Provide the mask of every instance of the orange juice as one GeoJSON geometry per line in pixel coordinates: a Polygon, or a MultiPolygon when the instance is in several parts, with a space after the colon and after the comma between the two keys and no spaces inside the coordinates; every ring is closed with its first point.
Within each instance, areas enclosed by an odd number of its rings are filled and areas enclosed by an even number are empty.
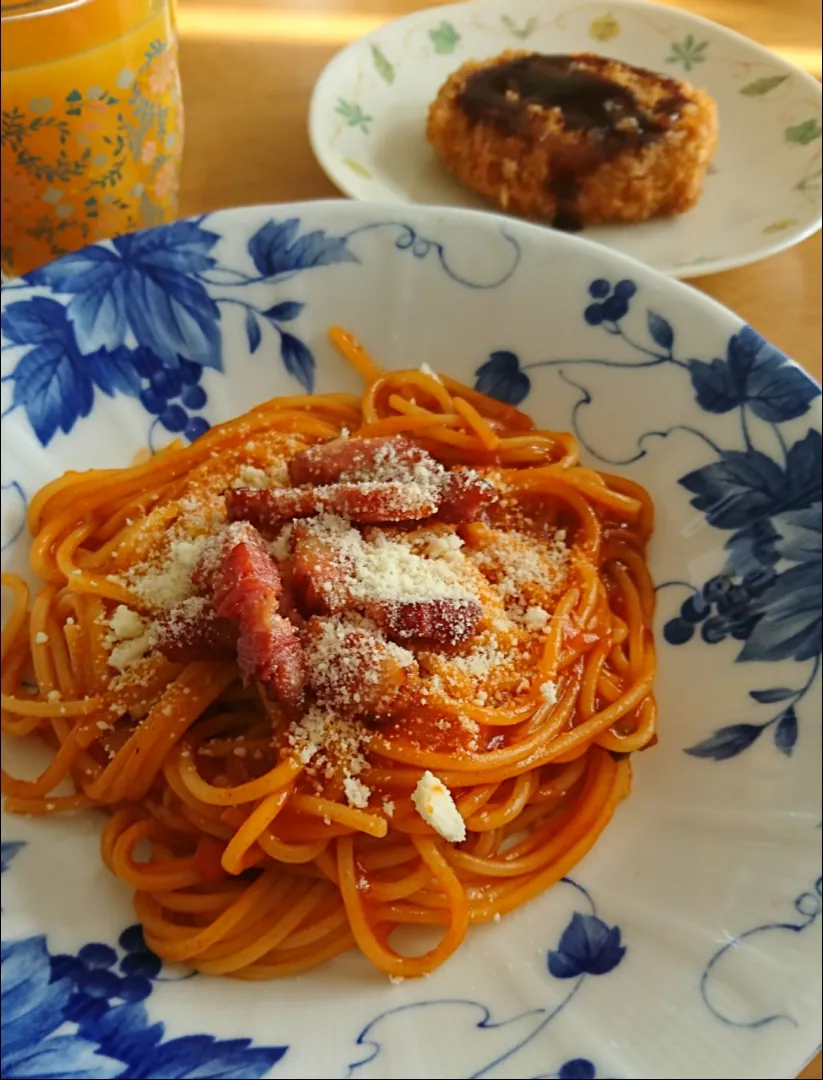
{"type": "Polygon", "coordinates": [[[173,4],[168,0],[2,0],[2,34],[0,38],[0,65],[2,81],[2,128],[0,135],[2,213],[0,258],[4,275],[20,275],[80,246],[172,218],[176,212],[183,129],[173,4]]]}

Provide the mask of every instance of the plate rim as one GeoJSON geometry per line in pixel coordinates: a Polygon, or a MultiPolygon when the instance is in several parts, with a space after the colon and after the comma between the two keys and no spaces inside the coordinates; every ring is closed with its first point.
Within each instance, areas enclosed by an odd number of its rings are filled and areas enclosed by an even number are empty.
{"type": "MultiPolygon", "coordinates": [[[[581,257],[591,258],[594,264],[620,266],[636,273],[652,287],[661,286],[676,305],[679,296],[684,310],[692,309],[710,312],[713,308],[717,322],[744,321],[731,308],[681,282],[675,282],[672,277],[632,256],[601,244],[584,236],[574,236],[545,229],[534,223],[519,219],[512,222],[489,210],[463,207],[438,207],[421,204],[408,204],[409,210],[421,223],[424,219],[432,224],[447,224],[449,220],[497,232],[505,231],[508,227],[525,238],[534,236],[534,243],[558,249],[577,250],[581,257]],[[670,290],[666,282],[674,282],[674,288],[670,290]]],[[[245,215],[262,217],[270,211],[320,217],[325,213],[332,214],[340,213],[354,217],[384,212],[389,216],[398,216],[396,202],[367,203],[343,199],[254,204],[229,208],[212,212],[209,217],[217,215],[227,223],[222,235],[230,235],[234,227],[233,222],[245,215]]],[[[22,279],[15,279],[16,287],[37,292],[39,287],[22,279]]],[[[817,381],[795,361],[789,358],[790,363],[799,368],[811,383],[818,385],[817,381]]],[[[8,294],[4,287],[2,298],[3,305],[11,301],[17,289],[8,294]]],[[[799,1069],[787,1075],[787,1080],[793,1080],[799,1069]]],[[[202,219],[203,215],[194,215],[190,220],[202,219]]],[[[818,1050],[814,1050],[806,1060],[811,1060],[818,1050]]]]}
{"type": "MultiPolygon", "coordinates": [[[[663,286],[674,285],[674,293],[696,297],[698,305],[710,307],[720,316],[745,324],[746,320],[732,308],[686,281],[621,250],[603,244],[585,235],[550,229],[527,219],[501,214],[491,209],[461,206],[447,206],[386,200],[369,200],[336,196],[322,199],[310,199],[242,204],[184,216],[167,223],[135,230],[120,236],[133,236],[159,229],[164,229],[179,222],[198,222],[211,216],[267,212],[292,213],[298,216],[307,209],[321,208],[355,214],[360,207],[365,212],[379,212],[390,216],[398,213],[398,207],[407,207],[413,212],[436,219],[440,217],[479,218],[504,230],[508,226],[542,238],[539,242],[587,248],[595,258],[617,261],[636,273],[646,274],[663,286]]],[[[0,310],[12,301],[11,296],[24,289],[36,290],[44,287],[27,281],[25,274],[4,282],[0,291],[0,310]]],[[[43,265],[52,266],[94,247],[111,245],[117,236],[88,244],[43,265]]],[[[801,363],[782,349],[778,349],[806,379],[819,388],[823,386],[801,363]]],[[[477,0],[460,0],[455,4],[429,10],[445,10],[449,7],[458,8],[477,0]]],[[[645,0],[615,0],[639,6],[645,6],[645,0]]]]}
{"type": "MultiPolygon", "coordinates": [[[[442,6],[428,6],[390,20],[339,49],[325,65],[315,81],[307,113],[307,131],[311,150],[324,174],[343,194],[357,201],[371,203],[375,201],[364,195],[358,182],[336,167],[336,163],[318,134],[321,96],[342,63],[366,43],[375,43],[388,27],[412,27],[435,15],[443,18],[488,4],[488,0],[458,0],[442,6]]],[[[757,251],[676,266],[645,263],[633,256],[628,256],[668,277],[679,279],[702,277],[758,263],[794,246],[820,231],[823,226],[823,203],[816,214],[806,225],[787,230],[780,237],[763,244],[757,251]]],[[[808,89],[823,102],[823,84],[801,68],[752,39],[715,21],[689,11],[646,0],[611,0],[610,10],[630,9],[664,13],[681,21],[684,26],[693,25],[709,28],[737,44],[754,51],[788,73],[800,77],[808,89]]],[[[439,204],[422,204],[398,197],[390,198],[391,192],[387,190],[387,196],[378,200],[395,206],[416,205],[430,205],[437,208],[439,204]]],[[[490,207],[487,211],[506,220],[526,220],[490,207]]],[[[575,0],[574,6],[583,6],[586,0],[575,0]]],[[[547,225],[531,222],[539,228],[548,229],[547,225]]],[[[618,250],[593,240],[599,246],[618,250]]],[[[458,209],[476,209],[471,207],[454,207],[458,209]]]]}

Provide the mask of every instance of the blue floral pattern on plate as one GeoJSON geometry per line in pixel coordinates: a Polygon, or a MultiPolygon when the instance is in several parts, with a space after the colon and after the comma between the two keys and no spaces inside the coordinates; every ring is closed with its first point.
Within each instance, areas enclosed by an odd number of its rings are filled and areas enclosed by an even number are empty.
{"type": "Polygon", "coordinates": [[[753,939],[757,939],[757,947],[762,947],[762,936],[776,932],[796,935],[802,933],[815,924],[823,912],[823,878],[818,877],[810,890],[805,890],[795,898],[792,905],[795,917],[793,921],[769,922],[749,929],[733,937],[715,951],[704,970],[700,983],[701,995],[706,1006],[717,1019],[730,1026],[751,1029],[761,1028],[781,1020],[796,1026],[796,1022],[788,1013],[774,1013],[756,1016],[752,1019],[731,1016],[726,1009],[716,1004],[713,999],[714,983],[725,959],[749,945],[753,939]]]}
{"type": "MultiPolygon", "coordinates": [[[[545,1032],[578,993],[588,976],[603,977],[616,969],[626,954],[619,927],[609,925],[598,916],[594,900],[585,888],[567,877],[562,883],[573,888],[588,910],[574,912],[556,947],[546,953],[546,969],[553,979],[572,982],[567,994],[551,1007],[540,1007],[502,1022],[494,1020],[488,1007],[478,1001],[449,999],[413,1002],[384,1012],[369,1023],[357,1037],[357,1045],[367,1052],[351,1065],[347,1074],[350,1079],[360,1077],[364,1068],[378,1062],[383,1045],[398,1035],[395,1026],[398,1017],[407,1022],[416,1013],[412,1022],[422,1025],[436,1012],[439,1023],[445,1025],[452,1037],[461,1031],[473,1047],[475,1063],[467,1080],[479,1080],[492,1075],[502,1065],[518,1067],[517,1055],[545,1032]],[[483,1049],[485,1040],[494,1048],[491,1058],[483,1049]],[[509,1028],[512,1032],[513,1042],[501,1037],[509,1028]]],[[[598,1076],[594,1064],[587,1058],[574,1058],[561,1063],[557,1072],[543,1073],[533,1080],[592,1078],[598,1076]]],[[[372,1069],[368,1076],[378,1076],[372,1069]]]]}
{"type": "MultiPolygon", "coordinates": [[[[820,390],[752,330],[639,268],[623,278],[618,261],[596,249],[492,219],[455,222],[447,213],[408,209],[401,222],[366,206],[340,205],[220,213],[100,245],[3,288],[4,469],[3,482],[3,567],[22,557],[26,498],[64,467],[86,468],[123,418],[125,434],[116,461],[168,434],[194,439],[216,422],[272,393],[303,392],[340,378],[322,337],[330,322],[340,321],[373,342],[378,360],[444,361],[445,370],[514,405],[532,397],[537,420],[574,431],[592,458],[616,468],[668,467],[655,497],[676,550],[672,573],[660,573],[661,659],[668,664],[688,648],[714,677],[733,683],[708,723],[691,697],[688,725],[669,727],[650,771],[638,766],[638,789],[667,762],[688,800],[695,788],[731,802],[764,761],[770,780],[803,791],[800,814],[785,811],[779,835],[796,852],[814,784],[809,765],[819,734],[810,705],[820,676],[820,622],[811,607],[820,590],[820,390]],[[690,513],[715,562],[711,572],[690,566],[676,532],[690,513]],[[412,292],[408,325],[392,326],[374,297],[386,286],[389,298],[412,292]],[[629,386],[618,423],[589,424],[601,401],[629,386]],[[647,431],[649,411],[677,398],[671,419],[647,431]],[[733,759],[736,767],[705,772],[702,761],[733,759]],[[607,438],[631,440],[623,453],[606,451],[607,438]],[[695,333],[687,312],[704,312],[706,326],[695,333]],[[542,394],[551,369],[558,394],[542,394]],[[546,296],[552,306],[546,317],[533,317],[546,296]],[[632,394],[648,399],[632,411],[632,394]],[[562,258],[545,259],[551,244],[562,258]]],[[[483,966],[471,941],[433,980],[375,991],[374,976],[341,998],[339,975],[319,973],[301,984],[330,994],[329,1039],[306,1038],[317,1011],[292,1005],[291,987],[265,987],[263,1024],[235,982],[219,984],[240,1006],[228,1028],[204,977],[173,984],[124,916],[99,932],[77,899],[86,884],[73,883],[74,915],[85,928],[58,951],[55,944],[71,925],[29,910],[28,885],[49,860],[49,826],[15,820],[16,830],[2,852],[4,865],[17,859],[6,893],[4,928],[21,919],[3,945],[3,993],[27,1007],[14,1018],[2,1075],[55,1077],[351,1075],[359,1080],[404,1076],[410,1030],[441,1028],[466,1061],[449,1060],[449,1075],[540,1080],[655,1072],[647,1062],[648,1030],[625,1061],[593,1018],[614,997],[647,995],[636,946],[658,914],[633,905],[663,879],[613,877],[615,862],[608,840],[584,870],[632,945],[571,885],[558,888],[487,938],[498,962],[512,941],[531,981],[486,980],[467,992],[461,974],[483,966]],[[30,1014],[27,1053],[15,1050],[30,1014]],[[400,995],[395,1009],[378,1002],[383,993],[400,995]]],[[[780,1033],[796,1019],[803,1040],[810,1021],[789,995],[797,980],[797,941],[807,948],[821,922],[805,892],[784,924],[769,922],[768,908],[704,897],[702,885],[689,902],[698,957],[681,1002],[717,1054],[725,1031],[765,1023],[780,1033]],[[730,1009],[740,988],[765,985],[759,942],[790,958],[768,1008],[730,1009]],[[753,937],[754,977],[728,974],[753,937]]],[[[722,833],[736,865],[761,866],[736,835],[722,833]]],[[[611,834],[622,844],[638,796],[620,811],[611,834]]],[[[777,912],[787,901],[785,871],[767,897],[777,912]]],[[[814,882],[818,853],[803,863],[814,882]]],[[[762,809],[744,793],[747,814],[762,809]]]]}
{"type": "MultiPolygon", "coordinates": [[[[264,1076],[286,1054],[287,1046],[255,1047],[249,1039],[220,1040],[200,1034],[167,1040],[164,1023],[151,1021],[145,1004],[162,972],[162,962],[146,947],[140,926],[131,926],[121,934],[117,949],[103,943],[88,943],[74,955],[52,955],[43,936],[2,942],[2,1076],[7,1080],[34,1078],[41,1080],[186,1080],[253,1080],[264,1076]]],[[[25,845],[18,842],[2,843],[2,870],[3,874],[25,845]]]]}
{"type": "Polygon", "coordinates": [[[561,376],[582,393],[573,414],[574,432],[592,456],[609,465],[630,465],[645,456],[650,438],[665,438],[677,429],[644,432],[638,439],[636,455],[618,461],[600,454],[581,434],[577,415],[593,399],[587,389],[566,374],[567,369],[584,370],[590,365],[632,369],[672,365],[688,375],[696,403],[704,411],[716,414],[738,412],[741,448],[720,446],[701,430],[680,426],[706,445],[715,460],[678,480],[709,525],[725,532],[726,566],[722,573],[707,579],[700,589],[687,582],[665,582],[657,588],[677,587],[689,592],[677,615],[666,622],[662,635],[671,646],[690,643],[698,630],[705,644],[716,644],[730,637],[741,643],[736,662],[774,662],[790,658],[810,666],[800,686],[751,691],[751,698],[761,704],[779,704],[779,709],[766,721],[728,725],[685,751],[694,757],[723,761],[745,751],[767,730],[772,729],[775,747],[790,756],[798,739],[797,704],[811,688],[820,667],[823,584],[821,545],[821,432],[810,429],[804,437],[788,445],[780,426],[805,415],[821,390],[749,326],[730,337],[724,358],[682,360],[674,356],[675,332],[670,322],[656,311],[647,310],[648,344],[631,339],[622,324],[638,291],[634,281],[592,281],[584,321],[625,342],[639,357],[633,362],[602,360],[551,360],[522,365],[516,353],[496,350],[477,370],[475,388],[517,406],[531,391],[530,371],[559,367],[561,376]],[[764,449],[769,436],[777,451],[764,449]]]}
{"type": "Polygon", "coordinates": [[[58,430],[69,434],[77,421],[90,415],[97,390],[110,397],[121,394],[137,398],[154,420],[149,442],[156,426],[193,441],[210,427],[202,413],[209,398],[200,384],[204,369],[223,371],[221,320],[225,307],[240,307],[250,354],[256,353],[268,332],[277,336],[282,367],[307,394],[313,391],[316,361],[303,339],[286,327],[298,319],[306,305],[286,297],[262,308],[237,292],[262,283],[279,285],[308,270],[360,261],[349,245],[354,236],[380,227],[396,231],[395,247],[420,259],[434,252],[448,275],[469,288],[494,288],[508,279],[519,261],[518,243],[509,237],[514,262],[502,277],[485,284],[454,275],[441,245],[418,235],[410,226],[392,221],[369,225],[337,237],[322,229],[301,233],[300,219],[269,220],[247,240],[247,269],[223,266],[211,253],[220,237],[206,228],[203,217],[116,238],[108,244],[96,244],[27,275],[26,285],[46,287],[63,301],[40,295],[6,305],[2,328],[7,348],[27,348],[3,381],[13,383],[13,399],[4,416],[22,407],[40,442],[47,446],[58,430]]]}
{"type": "MultiPolygon", "coordinates": [[[[214,297],[208,289],[221,269],[210,253],[220,237],[203,226],[202,220],[181,222],[90,247],[30,274],[26,281],[69,299],[67,304],[40,295],[9,304],[4,314],[3,334],[9,344],[30,347],[6,378],[15,384],[11,409],[24,408],[41,444],[47,445],[58,429],[66,433],[92,410],[96,389],[111,397],[118,393],[136,397],[161,427],[192,440],[209,428],[202,414],[208,396],[199,384],[204,367],[222,371],[221,307],[236,305],[243,309],[250,353],[257,351],[267,328],[279,337],[280,357],[287,372],[309,393],[313,388],[315,359],[302,340],[284,327],[298,317],[305,305],[285,299],[263,310],[247,300],[231,295],[214,297]]],[[[336,263],[357,261],[345,237],[334,237],[321,230],[300,235],[300,222],[295,218],[265,223],[248,241],[248,255],[256,273],[235,273],[223,284],[244,285],[257,281],[284,281],[293,274],[336,263]]]]}
{"type": "MultiPolygon", "coordinates": [[[[2,942],[2,1077],[12,1080],[37,1077],[41,1080],[173,1080],[252,1080],[265,1076],[287,1054],[288,1046],[256,1047],[247,1039],[219,1040],[207,1035],[191,1035],[168,1040],[163,1022],[151,1022],[146,1006],[156,982],[169,979],[159,958],[147,948],[140,925],[132,925],[120,933],[117,948],[101,942],[88,943],[72,955],[52,955],[43,936],[2,942]]],[[[471,1074],[478,1080],[515,1055],[542,1032],[576,995],[587,976],[605,976],[618,967],[626,953],[619,928],[600,919],[588,890],[566,878],[584,901],[588,912],[575,911],[556,948],[547,952],[547,972],[557,980],[574,980],[566,996],[551,1009],[538,1009],[501,1025],[493,1022],[488,1008],[474,1001],[421,1001],[378,1015],[359,1035],[355,1044],[368,1052],[348,1068],[350,1078],[379,1057],[383,1040],[391,1038],[393,1018],[433,1009],[447,1014],[449,1026],[471,1025],[476,1036],[527,1020],[529,1032],[471,1074]]],[[[556,1073],[544,1073],[537,1079],[588,1080],[598,1074],[590,1059],[578,1058],[563,1062],[556,1073]]],[[[2,874],[26,845],[21,842],[2,843],[2,874]]]]}

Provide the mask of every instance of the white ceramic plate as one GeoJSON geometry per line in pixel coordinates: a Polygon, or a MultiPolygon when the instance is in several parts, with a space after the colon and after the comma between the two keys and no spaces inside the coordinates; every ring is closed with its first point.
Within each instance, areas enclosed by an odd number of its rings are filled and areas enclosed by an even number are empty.
{"type": "Polygon", "coordinates": [[[422,11],[391,23],[346,48],[331,61],[316,84],[309,115],[310,140],[322,168],[340,189],[354,198],[483,208],[481,198],[461,186],[447,171],[424,137],[428,106],[447,76],[470,58],[484,59],[516,47],[551,53],[593,51],[691,81],[709,91],[718,102],[721,134],[718,152],[699,205],[683,217],[640,224],[589,228],[586,236],[676,277],[710,273],[758,260],[794,244],[819,228],[821,219],[821,84],[743,37],[696,16],[644,2],[621,0],[606,4],[563,0],[473,0],[464,3],[422,11]]]}
{"type": "MultiPolygon", "coordinates": [[[[540,425],[576,431],[591,464],[627,474],[648,487],[658,510],[650,564],[658,589],[660,743],[635,761],[634,790],[588,858],[565,881],[498,924],[475,928],[457,954],[430,978],[393,985],[354,952],[299,978],[266,984],[197,977],[162,968],[135,930],[130,892],[102,869],[98,817],[3,818],[2,1075],[7,1078],[314,1080],[665,1078],[689,1080],[794,1077],[820,1040],[821,416],[819,387],[733,315],[697,293],[597,245],[492,215],[344,202],[229,210],[96,246],[3,289],[2,568],[22,569],[28,550],[22,512],[40,485],[68,468],[127,464],[137,450],[181,433],[188,438],[268,397],[301,389],[356,390],[359,382],[326,342],[329,324],[347,325],[390,368],[428,363],[530,411],[540,425]],[[698,622],[693,600],[706,591],[713,613],[698,622]],[[737,592],[717,592],[717,575],[725,568],[737,592]]],[[[4,742],[4,767],[19,776],[37,774],[36,755],[4,742]]]]}

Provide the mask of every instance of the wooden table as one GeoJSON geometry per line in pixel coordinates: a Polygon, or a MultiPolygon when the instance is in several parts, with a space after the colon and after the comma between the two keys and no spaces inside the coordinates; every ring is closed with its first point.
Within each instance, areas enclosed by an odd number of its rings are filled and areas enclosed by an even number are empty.
{"type": "MultiPolygon", "coordinates": [[[[307,138],[306,114],[314,81],[336,50],[385,22],[435,0],[259,0],[179,0],[181,59],[187,127],[182,210],[189,215],[237,205],[333,197],[338,194],[313,158],[307,138]]],[[[792,249],[751,267],[695,279],[693,284],[731,308],[816,377],[821,379],[821,234],[792,249]]],[[[691,0],[675,4],[739,30],[820,77],[821,15],[818,0],[691,0]]],[[[821,1078],[820,1054],[801,1077],[821,1078]]]]}

